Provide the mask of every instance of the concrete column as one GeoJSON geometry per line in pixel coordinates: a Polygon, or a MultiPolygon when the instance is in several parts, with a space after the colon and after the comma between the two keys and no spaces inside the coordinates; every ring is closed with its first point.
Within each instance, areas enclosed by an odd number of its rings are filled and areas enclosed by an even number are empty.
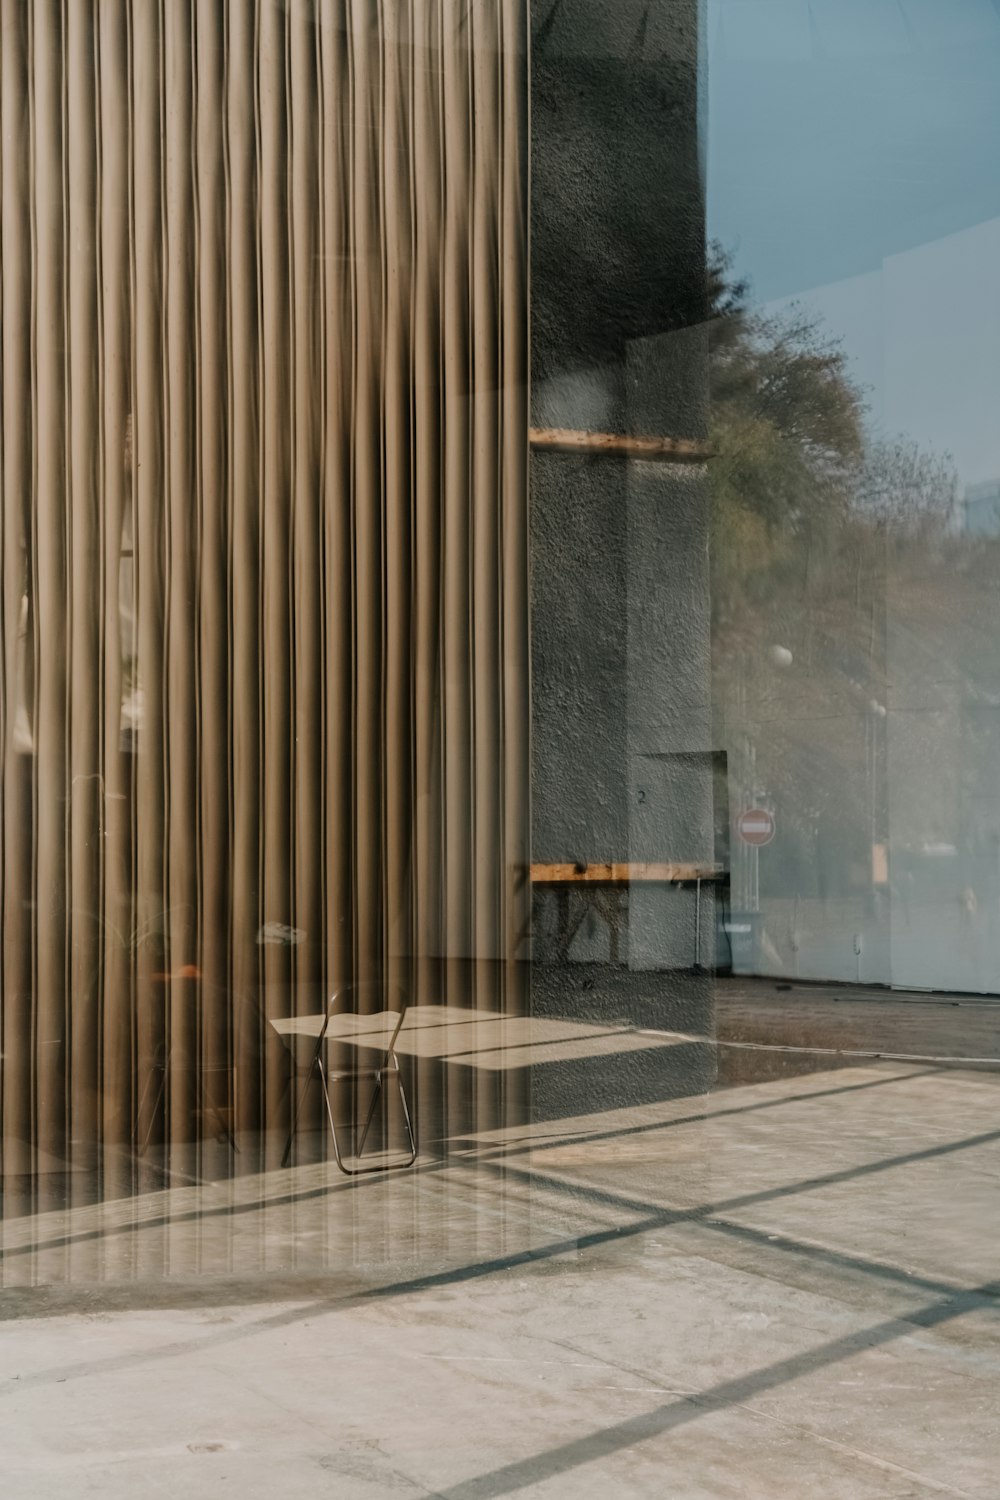
{"type": "MultiPolygon", "coordinates": [[[[531,347],[533,428],[704,441],[707,425],[704,205],[700,156],[699,1],[540,0],[531,7],[531,347]]],[[[533,861],[711,860],[713,851],[708,568],[708,503],[705,468],[589,453],[544,451],[536,444],[531,460],[533,861]]],[[[559,958],[552,893],[536,895],[533,1000],[535,1011],[707,1034],[710,1029],[710,980],[692,970],[712,955],[710,903],[696,956],[693,891],[633,888],[620,899],[629,911],[615,956],[607,922],[596,916],[583,921],[566,957],[559,958]]],[[[603,1106],[705,1088],[707,1048],[665,1050],[652,1066],[602,1064],[603,1106]]],[[[537,1109],[574,1108],[573,1090],[593,1089],[584,1072],[573,1078],[535,1078],[537,1109]]]]}

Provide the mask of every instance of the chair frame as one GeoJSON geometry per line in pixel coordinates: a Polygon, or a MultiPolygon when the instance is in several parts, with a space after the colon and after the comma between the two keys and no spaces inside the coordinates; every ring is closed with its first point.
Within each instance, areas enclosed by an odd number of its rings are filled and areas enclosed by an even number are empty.
{"type": "MultiPolygon", "coordinates": [[[[331,995],[307,1072],[306,1081],[298,1099],[282,1159],[283,1168],[289,1164],[293,1139],[310,1079],[314,1070],[318,1070],[338,1169],[346,1176],[355,1176],[406,1168],[413,1165],[417,1156],[417,1144],[395,1047],[408,1007],[408,1000],[400,987],[398,1015],[379,1066],[367,1068],[328,1068],[322,1057],[330,1023],[336,1014],[359,1015],[357,1011],[337,1010],[338,1002],[347,995],[372,986],[356,983],[348,983],[337,987],[331,995]],[[359,1145],[353,1155],[353,1162],[360,1162],[387,1075],[394,1079],[398,1089],[409,1146],[409,1156],[402,1160],[365,1166],[347,1164],[341,1150],[332,1106],[331,1087],[342,1082],[373,1081],[374,1087],[359,1145]]],[[[383,998],[387,998],[384,987],[379,985],[383,998]]]]}

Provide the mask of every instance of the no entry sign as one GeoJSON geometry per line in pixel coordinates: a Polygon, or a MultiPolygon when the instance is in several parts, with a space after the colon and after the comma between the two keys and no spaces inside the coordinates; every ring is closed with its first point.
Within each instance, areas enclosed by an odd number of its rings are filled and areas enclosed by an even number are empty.
{"type": "Polygon", "coordinates": [[[736,825],[738,834],[745,844],[756,847],[767,845],[774,839],[776,830],[774,816],[767,809],[751,808],[740,813],[736,825]]]}

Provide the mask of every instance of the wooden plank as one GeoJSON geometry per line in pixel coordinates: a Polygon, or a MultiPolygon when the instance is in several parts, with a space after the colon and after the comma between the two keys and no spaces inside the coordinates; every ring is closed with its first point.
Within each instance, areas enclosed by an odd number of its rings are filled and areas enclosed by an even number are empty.
{"type": "Polygon", "coordinates": [[[722,866],[715,864],[701,864],[689,862],[652,862],[646,863],[612,862],[581,865],[570,863],[532,863],[531,868],[531,882],[537,885],[599,884],[612,885],[640,883],[671,883],[700,880],[711,881],[717,879],[725,873],[722,866]]]}
{"type": "Polygon", "coordinates": [[[531,427],[529,431],[530,446],[533,450],[585,454],[679,464],[702,464],[712,455],[707,443],[692,439],[628,435],[569,429],[531,427]]]}

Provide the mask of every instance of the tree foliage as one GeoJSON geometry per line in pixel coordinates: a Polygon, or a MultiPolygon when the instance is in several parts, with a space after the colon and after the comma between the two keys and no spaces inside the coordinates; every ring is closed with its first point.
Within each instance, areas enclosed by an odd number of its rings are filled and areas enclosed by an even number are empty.
{"type": "MultiPolygon", "coordinates": [[[[956,530],[957,478],[950,458],[873,429],[864,391],[853,377],[842,345],[801,306],[775,316],[751,310],[748,285],[734,277],[728,259],[716,250],[710,264],[710,463],[713,660],[717,739],[743,761],[740,796],[765,788],[780,804],[786,854],[796,845],[809,871],[817,862],[807,851],[840,849],[839,868],[862,868],[883,816],[877,813],[886,703],[924,700],[931,681],[944,709],[979,692],[991,654],[984,633],[997,626],[996,544],[975,546],[956,530]]],[[[926,755],[911,735],[911,762],[927,769],[941,752],[926,720],[910,719],[927,741],[926,755]]]]}
{"type": "Polygon", "coordinates": [[[945,535],[956,509],[957,481],[949,458],[926,452],[908,439],[880,437],[869,430],[865,392],[852,377],[844,349],[816,316],[799,306],[776,316],[750,310],[748,283],[734,278],[728,258],[716,248],[709,265],[712,544],[714,623],[719,644],[735,629],[745,638],[767,602],[820,592],[843,591],[846,578],[857,575],[856,554],[867,554],[866,566],[883,552],[888,537],[894,546],[945,535]]]}

